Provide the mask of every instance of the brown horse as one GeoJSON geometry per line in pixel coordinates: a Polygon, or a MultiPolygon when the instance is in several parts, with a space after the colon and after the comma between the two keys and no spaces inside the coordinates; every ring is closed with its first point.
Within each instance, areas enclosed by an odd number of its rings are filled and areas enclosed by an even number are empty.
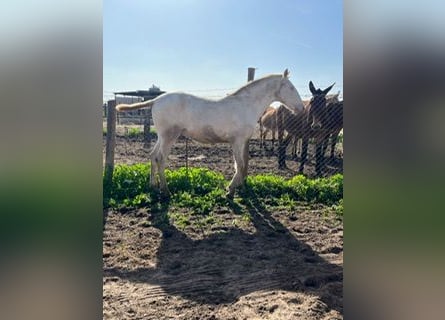
{"type": "MultiPolygon", "coordinates": [[[[259,125],[260,135],[260,146],[263,150],[265,148],[265,144],[266,138],[268,133],[271,132],[272,138],[272,146],[271,150],[274,151],[275,139],[276,133],[278,129],[277,126],[277,119],[278,109],[286,109],[282,104],[277,108],[269,106],[258,121],[259,125]]],[[[297,145],[302,135],[298,135],[294,136],[291,153],[292,157],[296,157],[297,151],[297,145]]],[[[340,91],[336,94],[326,95],[326,103],[334,103],[339,101],[338,98],[340,91]]],[[[310,104],[310,100],[302,100],[305,108],[310,104]]],[[[290,112],[283,111],[287,114],[290,114],[290,112]]]]}
{"type": "Polygon", "coordinates": [[[260,126],[260,145],[261,149],[265,149],[265,140],[268,132],[270,131],[272,135],[272,150],[273,152],[275,141],[275,136],[277,131],[276,118],[276,108],[269,106],[265,111],[258,121],[260,126]]]}

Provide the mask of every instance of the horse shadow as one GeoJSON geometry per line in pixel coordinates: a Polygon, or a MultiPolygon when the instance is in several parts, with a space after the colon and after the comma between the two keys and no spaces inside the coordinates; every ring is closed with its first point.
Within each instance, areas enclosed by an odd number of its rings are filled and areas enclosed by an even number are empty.
{"type": "MultiPolygon", "coordinates": [[[[303,292],[318,296],[330,310],[336,310],[342,313],[342,288],[343,272],[341,266],[329,263],[317,254],[310,246],[299,240],[285,227],[273,217],[257,198],[250,197],[242,203],[248,211],[256,231],[250,233],[234,226],[199,240],[192,239],[178,229],[168,221],[167,214],[169,207],[168,202],[152,207],[151,223],[162,231],[163,237],[157,253],[157,264],[155,268],[138,268],[131,270],[112,268],[104,270],[106,276],[115,276],[132,282],[147,283],[155,286],[146,293],[152,297],[175,295],[200,303],[216,305],[236,302],[240,297],[256,291],[269,290],[283,290],[295,292],[303,292]]],[[[233,201],[229,205],[235,213],[240,211],[241,207],[233,201]]]]}

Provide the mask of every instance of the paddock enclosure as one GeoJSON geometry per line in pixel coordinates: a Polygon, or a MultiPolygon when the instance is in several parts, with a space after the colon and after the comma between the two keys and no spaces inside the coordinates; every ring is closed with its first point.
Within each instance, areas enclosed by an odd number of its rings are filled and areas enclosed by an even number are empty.
{"type": "MultiPolygon", "coordinates": [[[[205,167],[224,174],[226,179],[230,179],[234,172],[232,152],[228,144],[220,143],[212,145],[200,143],[180,137],[173,146],[167,166],[170,169],[176,169],[188,165],[192,167],[205,167]],[[188,148],[188,159],[186,159],[186,144],[188,148]]],[[[291,177],[298,174],[299,158],[293,155],[293,144],[289,145],[286,150],[286,161],[287,169],[282,170],[278,168],[277,154],[278,150],[278,139],[272,151],[270,133],[266,136],[265,148],[261,147],[260,135],[258,126],[249,144],[249,174],[264,174],[271,173],[286,177],[291,177]]],[[[149,162],[150,148],[144,147],[145,141],[143,134],[143,125],[135,124],[125,117],[125,124],[117,126],[115,157],[115,164],[132,164],[149,162]]],[[[343,155],[342,132],[335,147],[334,159],[329,159],[330,147],[327,148],[323,176],[330,176],[337,173],[343,173],[343,155]]],[[[315,147],[311,140],[308,150],[308,163],[305,167],[304,172],[307,176],[315,178],[315,147]]],[[[156,141],[156,133],[150,133],[151,145],[156,141]]],[[[105,155],[105,136],[104,138],[103,153],[105,155]]],[[[136,118],[135,123],[142,121],[136,118]]]]}
{"type": "MultiPolygon", "coordinates": [[[[286,204],[276,202],[267,196],[243,198],[242,194],[236,193],[232,204],[217,204],[205,214],[198,214],[193,208],[179,207],[172,202],[164,202],[143,206],[104,207],[105,222],[103,240],[103,319],[315,319],[343,319],[343,216],[336,212],[336,205],[324,203],[287,200],[286,204]]],[[[116,136],[113,151],[113,168],[121,164],[130,165],[149,162],[149,153],[156,140],[156,131],[147,131],[147,113],[143,112],[114,115],[116,136]]],[[[228,143],[203,144],[181,137],[173,145],[166,167],[171,170],[182,168],[207,168],[222,175],[229,182],[234,173],[233,154],[228,143]]],[[[301,153],[293,153],[293,141],[284,151],[286,168],[278,169],[279,141],[273,146],[268,134],[263,148],[258,125],[249,143],[249,176],[272,174],[289,180],[298,175],[301,153]]],[[[315,139],[309,139],[308,157],[303,173],[309,179],[327,178],[343,172],[343,132],[338,136],[332,158],[330,152],[330,143],[326,144],[321,175],[317,176],[315,168],[315,139]]],[[[103,152],[104,166],[108,166],[106,145],[110,126],[104,117],[103,152]]]]}

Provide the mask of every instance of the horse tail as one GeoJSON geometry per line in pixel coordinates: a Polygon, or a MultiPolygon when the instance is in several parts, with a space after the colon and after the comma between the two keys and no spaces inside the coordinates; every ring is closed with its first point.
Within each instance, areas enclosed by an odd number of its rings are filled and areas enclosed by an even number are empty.
{"type": "Polygon", "coordinates": [[[155,99],[151,99],[153,100],[149,100],[137,103],[131,104],[120,104],[116,106],[116,110],[120,112],[123,111],[133,110],[142,108],[147,107],[152,107],[155,101],[155,99]]]}

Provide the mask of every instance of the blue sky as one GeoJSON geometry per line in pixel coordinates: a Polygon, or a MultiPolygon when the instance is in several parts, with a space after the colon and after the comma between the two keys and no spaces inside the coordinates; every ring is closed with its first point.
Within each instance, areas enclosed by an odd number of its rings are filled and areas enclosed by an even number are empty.
{"type": "Polygon", "coordinates": [[[166,91],[183,91],[203,96],[215,97],[222,96],[247,82],[247,67],[256,67],[256,78],[272,73],[279,73],[289,67],[292,81],[303,97],[309,93],[308,83],[311,79],[316,86],[325,87],[336,81],[332,92],[343,91],[343,2],[338,0],[323,1],[319,0],[302,1],[298,0],[164,0],[160,1],[142,0],[108,0],[103,2],[103,76],[104,99],[111,97],[113,91],[145,89],[154,84],[166,91]]]}

